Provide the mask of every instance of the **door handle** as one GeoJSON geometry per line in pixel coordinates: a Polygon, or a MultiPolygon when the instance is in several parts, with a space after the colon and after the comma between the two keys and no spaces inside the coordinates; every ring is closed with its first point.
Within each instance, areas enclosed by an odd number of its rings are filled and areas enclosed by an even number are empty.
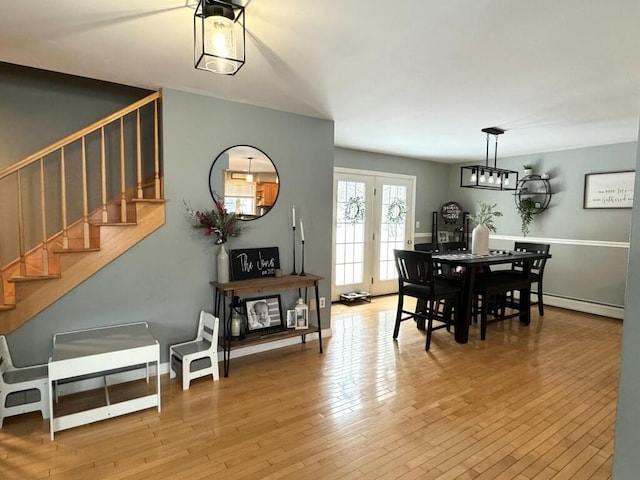
{"type": "Polygon", "coordinates": [[[410,245],[412,244],[412,240],[407,240],[407,244],[410,245]]]}

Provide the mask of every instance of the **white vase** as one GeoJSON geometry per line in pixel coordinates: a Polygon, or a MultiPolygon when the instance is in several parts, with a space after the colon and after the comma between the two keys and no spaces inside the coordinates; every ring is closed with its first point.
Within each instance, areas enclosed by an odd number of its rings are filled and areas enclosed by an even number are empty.
{"type": "Polygon", "coordinates": [[[229,283],[229,257],[226,249],[224,244],[221,244],[219,252],[217,256],[217,281],[220,283],[229,283]]]}
{"type": "Polygon", "coordinates": [[[475,227],[472,232],[472,254],[481,255],[488,255],[489,251],[489,236],[490,230],[484,225],[480,224],[475,227]]]}

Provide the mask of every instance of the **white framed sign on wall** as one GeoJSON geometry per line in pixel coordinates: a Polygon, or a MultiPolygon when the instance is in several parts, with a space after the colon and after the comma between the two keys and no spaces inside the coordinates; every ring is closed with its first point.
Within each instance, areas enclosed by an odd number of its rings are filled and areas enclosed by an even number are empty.
{"type": "Polygon", "coordinates": [[[610,208],[632,208],[634,192],[635,171],[622,171],[618,172],[608,172],[585,174],[584,197],[583,208],[587,209],[610,208]]]}

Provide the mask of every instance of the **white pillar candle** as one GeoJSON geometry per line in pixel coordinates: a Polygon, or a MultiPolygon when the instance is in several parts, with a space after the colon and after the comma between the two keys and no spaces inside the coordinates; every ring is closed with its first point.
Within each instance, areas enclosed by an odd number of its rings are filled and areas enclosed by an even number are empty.
{"type": "Polygon", "coordinates": [[[301,241],[305,242],[304,241],[304,234],[303,223],[301,219],[300,221],[300,229],[301,241]]]}
{"type": "Polygon", "coordinates": [[[292,209],[292,225],[294,229],[296,225],[295,214],[295,206],[293,206],[292,209]]]}

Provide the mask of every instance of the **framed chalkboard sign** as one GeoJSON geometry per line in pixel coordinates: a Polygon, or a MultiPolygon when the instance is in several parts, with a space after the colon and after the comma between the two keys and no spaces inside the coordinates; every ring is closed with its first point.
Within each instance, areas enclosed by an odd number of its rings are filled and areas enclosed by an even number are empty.
{"type": "Polygon", "coordinates": [[[440,214],[446,225],[447,224],[455,224],[461,219],[462,209],[461,205],[458,203],[453,201],[449,201],[441,206],[440,214]]]}
{"type": "Polygon", "coordinates": [[[275,276],[276,270],[280,268],[279,259],[279,251],[278,247],[267,247],[263,248],[239,249],[231,250],[230,254],[231,274],[231,279],[235,281],[240,280],[275,276]]]}

